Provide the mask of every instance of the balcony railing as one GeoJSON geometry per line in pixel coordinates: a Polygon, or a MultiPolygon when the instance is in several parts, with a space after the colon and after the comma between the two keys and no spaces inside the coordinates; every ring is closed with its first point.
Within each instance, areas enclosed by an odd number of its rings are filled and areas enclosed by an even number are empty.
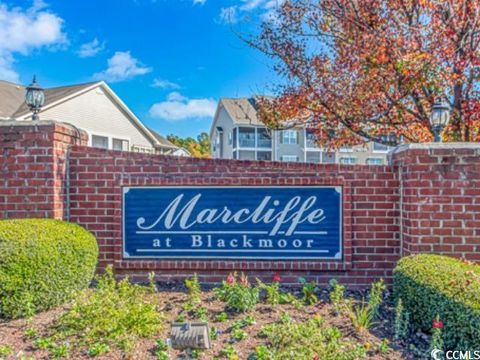
{"type": "Polygon", "coordinates": [[[255,146],[255,140],[253,139],[243,138],[239,138],[239,146],[241,147],[254,148],[255,146]]]}
{"type": "Polygon", "coordinates": [[[270,139],[258,138],[257,141],[257,146],[260,148],[271,148],[272,146],[272,140],[270,139]]]}

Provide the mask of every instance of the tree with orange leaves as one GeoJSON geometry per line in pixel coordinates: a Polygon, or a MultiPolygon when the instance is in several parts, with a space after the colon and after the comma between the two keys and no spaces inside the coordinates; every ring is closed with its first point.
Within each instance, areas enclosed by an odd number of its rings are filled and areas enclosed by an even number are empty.
{"type": "Polygon", "coordinates": [[[475,0],[285,0],[278,10],[277,17],[264,22],[260,34],[248,42],[276,61],[276,71],[287,78],[289,86],[280,86],[278,96],[272,99],[265,98],[261,101],[260,114],[266,125],[272,128],[280,128],[285,126],[306,125],[316,133],[320,145],[327,147],[358,144],[373,140],[388,145],[394,145],[400,142],[425,142],[433,140],[433,131],[430,122],[431,109],[436,100],[448,101],[452,109],[450,122],[441,136],[447,141],[480,141],[480,2],[475,0]]]}

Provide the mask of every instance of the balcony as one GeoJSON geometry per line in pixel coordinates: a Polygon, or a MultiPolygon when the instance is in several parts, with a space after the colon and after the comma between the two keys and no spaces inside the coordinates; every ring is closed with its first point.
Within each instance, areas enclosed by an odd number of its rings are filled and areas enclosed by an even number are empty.
{"type": "Polygon", "coordinates": [[[237,147],[236,141],[238,136],[238,148],[251,148],[272,149],[272,141],[266,129],[258,128],[239,127],[234,130],[234,134],[233,141],[234,147],[237,147]]]}
{"type": "Polygon", "coordinates": [[[247,137],[243,137],[242,139],[242,134],[240,134],[239,139],[239,147],[250,148],[254,148],[255,146],[255,139],[251,139],[247,137]]]}

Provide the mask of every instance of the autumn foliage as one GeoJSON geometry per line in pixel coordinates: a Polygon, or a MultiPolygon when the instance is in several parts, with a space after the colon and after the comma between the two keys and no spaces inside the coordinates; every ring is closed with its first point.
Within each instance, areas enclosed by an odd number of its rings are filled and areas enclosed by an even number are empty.
{"type": "Polygon", "coordinates": [[[189,137],[185,138],[181,138],[175,135],[170,135],[166,138],[175,145],[188,150],[192,157],[206,158],[210,158],[210,141],[209,137],[207,133],[201,133],[196,139],[189,137]]]}
{"type": "Polygon", "coordinates": [[[278,97],[262,101],[260,114],[264,122],[272,128],[307,123],[315,132],[321,146],[334,147],[361,143],[367,140],[374,140],[387,144],[395,144],[402,140],[406,142],[424,142],[433,140],[432,129],[429,122],[432,104],[441,99],[449,101],[452,107],[451,122],[442,135],[446,141],[480,141],[480,56],[480,2],[472,0],[285,0],[274,20],[264,21],[260,34],[249,43],[275,59],[277,72],[286,77],[288,85],[280,87],[278,97]]]}

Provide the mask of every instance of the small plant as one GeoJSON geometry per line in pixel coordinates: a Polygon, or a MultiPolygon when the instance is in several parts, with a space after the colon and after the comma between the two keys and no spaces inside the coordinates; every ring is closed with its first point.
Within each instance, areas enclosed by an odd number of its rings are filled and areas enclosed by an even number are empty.
{"type": "Polygon", "coordinates": [[[381,342],[378,346],[378,349],[379,353],[384,354],[385,354],[389,353],[391,349],[390,347],[389,340],[385,338],[381,342]]]}
{"type": "Polygon", "coordinates": [[[394,332],[394,336],[395,340],[402,340],[406,338],[408,334],[409,328],[409,313],[405,311],[402,300],[400,297],[395,308],[395,315],[394,332]]]}
{"type": "Polygon", "coordinates": [[[249,355],[250,356],[246,359],[248,360],[274,360],[272,353],[268,348],[267,346],[262,345],[255,347],[255,352],[249,355]]]}
{"type": "Polygon", "coordinates": [[[240,341],[246,338],[248,334],[244,331],[241,329],[233,329],[231,335],[232,339],[233,339],[236,341],[240,341]]]}
{"type": "Polygon", "coordinates": [[[11,346],[7,345],[0,345],[0,357],[8,356],[9,355],[13,353],[13,348],[11,346]]]}
{"type": "Polygon", "coordinates": [[[245,312],[254,308],[258,302],[259,296],[259,289],[250,285],[247,277],[242,273],[238,279],[236,278],[236,274],[230,274],[227,278],[227,280],[222,283],[222,287],[214,289],[215,296],[226,303],[226,307],[236,312],[245,312]]]}
{"type": "Polygon", "coordinates": [[[358,359],[364,356],[366,352],[365,347],[344,337],[338,328],[328,326],[322,319],[318,321],[313,319],[306,322],[298,322],[292,321],[269,324],[262,328],[262,335],[266,337],[267,344],[261,350],[261,354],[265,356],[257,359],[265,359],[269,360],[278,359],[320,359],[351,360],[358,359]]]}
{"type": "Polygon", "coordinates": [[[93,343],[88,349],[88,354],[90,357],[94,357],[108,353],[110,351],[110,347],[106,344],[102,343],[93,343]]]}
{"type": "Polygon", "coordinates": [[[378,313],[378,309],[382,302],[382,297],[383,291],[385,287],[383,280],[372,283],[370,294],[366,303],[364,299],[359,305],[353,306],[351,304],[347,305],[349,316],[355,328],[360,331],[365,331],[371,328],[378,313]]]}
{"type": "Polygon", "coordinates": [[[201,307],[199,307],[195,309],[193,313],[194,313],[195,318],[199,319],[203,321],[208,321],[207,310],[208,309],[201,307]]]}
{"type": "Polygon", "coordinates": [[[73,304],[71,308],[58,319],[55,329],[55,336],[59,339],[71,338],[71,334],[78,334],[72,341],[74,346],[85,346],[89,348],[97,343],[102,343],[115,346],[127,352],[131,349],[135,341],[140,338],[149,338],[155,336],[161,329],[163,321],[163,315],[157,311],[157,298],[152,296],[148,287],[132,284],[127,279],[117,282],[114,277],[112,268],[108,267],[104,275],[99,276],[96,289],[85,291],[73,304]]]}
{"type": "Polygon", "coordinates": [[[300,278],[299,281],[302,285],[303,298],[304,302],[308,305],[312,305],[316,303],[318,299],[315,292],[316,292],[316,283],[312,281],[313,282],[307,282],[304,278],[300,278]]]}
{"type": "Polygon", "coordinates": [[[238,355],[236,350],[232,345],[228,345],[226,346],[220,350],[220,355],[229,360],[239,360],[238,355]]]}
{"type": "Polygon", "coordinates": [[[185,322],[186,318],[185,314],[179,314],[175,320],[177,322],[185,322]]]}
{"type": "Polygon", "coordinates": [[[50,348],[53,343],[53,342],[52,338],[48,337],[42,337],[40,338],[39,338],[34,341],[34,345],[37,349],[44,350],[50,348]]]}
{"type": "Polygon", "coordinates": [[[224,322],[228,320],[228,314],[224,312],[220,312],[222,313],[217,314],[215,318],[216,321],[219,322],[224,322]]]}
{"type": "Polygon", "coordinates": [[[194,359],[199,358],[201,354],[201,350],[199,349],[194,349],[190,350],[189,356],[194,359]]]}
{"type": "Polygon", "coordinates": [[[150,272],[148,275],[149,284],[149,288],[152,293],[156,293],[158,291],[155,279],[155,272],[150,272]]]}
{"type": "Polygon", "coordinates": [[[265,291],[265,295],[266,303],[270,305],[275,306],[281,303],[282,298],[280,290],[280,283],[281,279],[279,275],[275,275],[272,280],[272,284],[266,284],[261,281],[262,280],[257,279],[258,287],[263,290],[265,291]]]}
{"type": "Polygon", "coordinates": [[[155,350],[155,355],[157,360],[169,360],[170,358],[167,352],[165,351],[161,351],[157,350],[156,352],[155,350]]]}
{"type": "Polygon", "coordinates": [[[210,337],[212,340],[216,340],[221,333],[222,332],[218,329],[214,327],[211,327],[209,333],[210,337]]]}
{"type": "Polygon", "coordinates": [[[442,336],[442,330],[444,325],[442,321],[440,321],[440,319],[438,315],[437,316],[435,320],[433,320],[432,329],[432,335],[430,341],[429,349],[429,353],[431,353],[435,350],[439,350],[443,351],[444,349],[444,344],[442,336]]]}
{"type": "Polygon", "coordinates": [[[244,319],[236,320],[232,323],[231,329],[241,329],[252,325],[256,323],[255,318],[251,315],[247,316],[244,319]]]}
{"type": "Polygon", "coordinates": [[[292,320],[291,316],[286,312],[282,313],[282,314],[279,319],[279,323],[281,323],[285,324],[291,322],[292,320]]]}
{"type": "Polygon", "coordinates": [[[383,300],[383,293],[385,289],[385,285],[383,279],[380,280],[375,282],[371,285],[371,290],[368,297],[368,305],[371,310],[374,314],[374,316],[378,316],[378,310],[383,300]]]}
{"type": "Polygon", "coordinates": [[[201,303],[201,289],[197,274],[195,273],[193,277],[190,279],[186,279],[185,282],[185,286],[187,287],[188,291],[188,297],[187,302],[191,304],[193,306],[197,305],[201,303]]]}
{"type": "Polygon", "coordinates": [[[32,339],[37,337],[38,334],[37,333],[36,329],[32,328],[27,328],[26,330],[25,328],[24,335],[25,337],[30,338],[32,339]]]}
{"type": "Polygon", "coordinates": [[[65,343],[60,345],[53,344],[50,346],[49,351],[50,354],[52,359],[58,359],[65,358],[69,356],[69,344],[65,343]]]}
{"type": "Polygon", "coordinates": [[[330,284],[331,288],[330,297],[331,304],[332,304],[336,314],[339,315],[341,312],[345,310],[345,300],[344,298],[345,286],[338,283],[339,282],[335,279],[331,279],[333,280],[330,280],[330,284]]]}
{"type": "Polygon", "coordinates": [[[281,293],[280,302],[280,304],[289,304],[293,305],[295,309],[299,310],[300,309],[304,306],[304,303],[301,301],[294,295],[291,293],[287,292],[285,293],[281,293]]]}
{"type": "Polygon", "coordinates": [[[157,359],[160,360],[168,360],[169,358],[168,351],[167,353],[168,347],[168,346],[166,342],[160,339],[159,338],[156,342],[155,352],[154,352],[157,359]]]}

